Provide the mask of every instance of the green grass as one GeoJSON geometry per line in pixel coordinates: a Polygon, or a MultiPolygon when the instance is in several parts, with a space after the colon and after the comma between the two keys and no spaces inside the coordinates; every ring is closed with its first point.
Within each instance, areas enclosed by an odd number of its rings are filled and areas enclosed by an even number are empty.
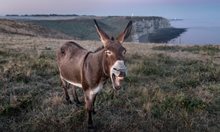
{"type": "Polygon", "coordinates": [[[177,46],[173,46],[159,45],[161,46],[156,46],[151,49],[156,50],[163,51],[176,52],[181,51],[183,47],[177,46]]]}
{"type": "Polygon", "coordinates": [[[187,30],[188,29],[182,28],[176,28],[170,27],[172,28],[164,28],[156,30],[154,33],[149,34],[149,42],[156,43],[166,43],[168,42],[174,38],[176,38],[181,34],[187,30]]]}
{"type": "Polygon", "coordinates": [[[155,50],[166,51],[173,52],[184,51],[196,54],[198,54],[202,53],[207,54],[212,56],[218,53],[220,53],[220,49],[219,46],[207,45],[203,46],[199,46],[195,45],[197,46],[182,47],[178,46],[156,46],[152,48],[155,50]]]}
{"type": "Polygon", "coordinates": [[[186,51],[196,53],[203,52],[208,54],[209,55],[213,55],[220,52],[220,48],[217,46],[208,45],[206,46],[195,46],[188,48],[183,49],[183,51],[186,51]]]}
{"type": "MultiPolygon", "coordinates": [[[[75,38],[83,40],[98,40],[98,35],[97,35],[93,20],[94,19],[90,19],[86,18],[88,19],[83,19],[65,20],[58,20],[54,21],[48,20],[39,20],[31,21],[29,22],[34,23],[50,29],[59,31],[68,35],[68,36],[72,36],[70,37],[75,38]]],[[[106,24],[101,21],[99,21],[99,25],[106,31],[110,31],[109,32],[113,31],[114,28],[112,28],[108,25],[106,24]]]]}
{"type": "MultiPolygon", "coordinates": [[[[189,59],[180,56],[176,57],[171,55],[178,49],[178,53],[183,54],[186,52],[181,50],[189,48],[180,46],[172,48],[165,48],[164,52],[154,52],[158,46],[153,46],[153,50],[147,54],[138,50],[138,46],[127,44],[128,50],[126,57],[128,66],[128,76],[125,80],[123,88],[117,92],[113,90],[110,82],[107,83],[105,87],[98,95],[95,106],[97,113],[94,117],[94,122],[97,127],[97,131],[199,131],[218,131],[220,126],[220,117],[219,113],[220,105],[220,65],[216,62],[218,58],[211,58],[207,60],[193,58],[189,59]]],[[[5,60],[0,66],[0,124],[0,131],[87,131],[86,112],[83,107],[77,107],[74,105],[68,105],[65,100],[62,89],[60,85],[57,68],[55,60],[55,48],[53,46],[58,44],[61,40],[51,41],[48,40],[45,46],[40,43],[36,48],[23,47],[25,50],[21,52],[12,47],[0,48],[0,61],[5,60]],[[46,47],[42,52],[38,52],[41,46],[46,47]]],[[[146,52],[152,50],[146,45],[142,45],[140,49],[145,49],[146,52]]],[[[83,101],[82,90],[77,90],[80,96],[80,100],[83,101]]],[[[213,56],[209,54],[204,54],[208,57],[213,56]]],[[[18,45],[16,40],[13,45],[18,45]]],[[[82,42],[85,46],[89,43],[82,42]]],[[[32,43],[39,43],[34,41],[32,43]]]]}

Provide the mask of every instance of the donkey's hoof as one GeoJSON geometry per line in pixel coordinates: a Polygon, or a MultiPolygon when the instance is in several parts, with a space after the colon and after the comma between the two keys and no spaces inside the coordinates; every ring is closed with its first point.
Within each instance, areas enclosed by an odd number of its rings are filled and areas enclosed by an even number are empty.
{"type": "Polygon", "coordinates": [[[83,104],[81,102],[77,101],[75,101],[76,106],[79,107],[83,106],[83,104]]]}
{"type": "Polygon", "coordinates": [[[73,102],[72,101],[68,101],[68,104],[73,104],[73,102]]]}
{"type": "Polygon", "coordinates": [[[67,100],[66,99],[65,104],[70,105],[68,104],[72,104],[72,101],[71,100],[67,100]]]}
{"type": "Polygon", "coordinates": [[[88,124],[88,129],[91,130],[95,130],[95,128],[92,124],[88,124]]]}

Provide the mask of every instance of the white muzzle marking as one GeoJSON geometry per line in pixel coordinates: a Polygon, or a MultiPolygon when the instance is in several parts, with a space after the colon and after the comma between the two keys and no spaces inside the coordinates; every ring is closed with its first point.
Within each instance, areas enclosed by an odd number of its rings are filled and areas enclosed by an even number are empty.
{"type": "Polygon", "coordinates": [[[127,74],[127,67],[125,65],[123,60],[117,60],[113,65],[110,70],[110,75],[114,90],[115,88],[115,87],[113,83],[114,79],[113,81],[112,75],[114,74],[115,76],[119,76],[121,72],[124,72],[126,76],[127,74]]]}

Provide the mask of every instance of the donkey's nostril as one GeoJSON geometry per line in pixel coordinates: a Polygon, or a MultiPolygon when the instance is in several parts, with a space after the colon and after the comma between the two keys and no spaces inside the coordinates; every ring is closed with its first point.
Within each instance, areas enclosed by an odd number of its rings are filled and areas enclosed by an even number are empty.
{"type": "Polygon", "coordinates": [[[124,72],[120,72],[119,76],[125,77],[126,75],[126,73],[124,72]]]}
{"type": "Polygon", "coordinates": [[[119,71],[118,69],[114,68],[113,67],[114,70],[119,71]]]}

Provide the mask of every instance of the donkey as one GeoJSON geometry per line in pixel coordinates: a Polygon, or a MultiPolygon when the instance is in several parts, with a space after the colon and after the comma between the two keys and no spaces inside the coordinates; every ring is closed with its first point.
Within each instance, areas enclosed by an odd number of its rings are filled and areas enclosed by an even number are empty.
{"type": "Polygon", "coordinates": [[[126,75],[127,69],[124,62],[124,56],[127,50],[121,45],[124,41],[129,35],[131,31],[132,27],[132,21],[130,21],[124,31],[120,33],[116,40],[112,36],[111,40],[108,35],[99,27],[98,23],[94,19],[96,29],[100,39],[103,45],[102,47],[93,52],[87,50],[83,48],[75,42],[68,42],[64,44],[58,49],[57,54],[57,62],[59,70],[60,76],[61,81],[65,96],[66,100],[70,103],[72,103],[69,96],[67,89],[68,89],[69,85],[72,85],[73,94],[73,98],[76,104],[80,104],[76,91],[75,87],[79,87],[83,89],[84,94],[85,106],[87,111],[88,123],[88,129],[94,129],[92,117],[92,113],[95,113],[94,108],[94,104],[96,97],[97,93],[102,89],[107,79],[111,78],[112,85],[115,90],[119,90],[121,86],[121,82],[126,75]]]}

